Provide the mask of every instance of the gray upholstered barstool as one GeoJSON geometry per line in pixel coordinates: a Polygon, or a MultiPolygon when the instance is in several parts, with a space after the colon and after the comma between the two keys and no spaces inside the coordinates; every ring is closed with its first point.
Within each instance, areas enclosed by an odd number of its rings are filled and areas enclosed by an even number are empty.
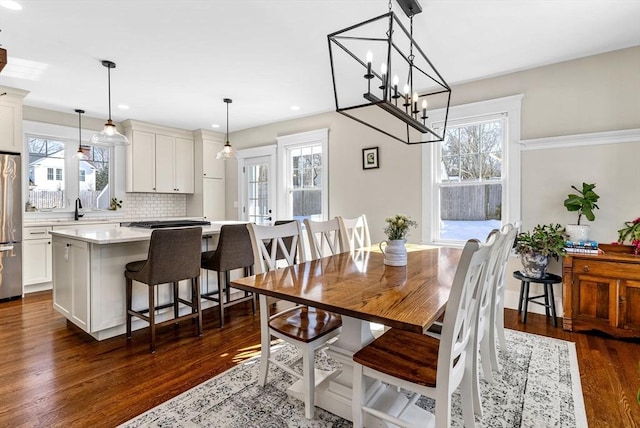
{"type": "Polygon", "coordinates": [[[147,259],[128,263],[125,268],[126,286],[126,338],[131,339],[131,317],[135,316],[149,322],[150,351],[155,353],[155,337],[156,327],[189,319],[197,319],[197,335],[202,335],[202,319],[200,303],[199,282],[202,227],[176,229],[159,229],[152,232],[147,259]],[[148,309],[138,310],[132,310],[132,284],[134,280],[148,285],[148,309]],[[157,285],[166,283],[173,283],[173,301],[156,306],[154,292],[157,285]],[[178,286],[179,281],[191,279],[191,302],[179,297],[178,286]],[[155,310],[174,307],[174,318],[155,324],[155,310]],[[191,313],[179,316],[179,303],[190,306],[191,313]]]}
{"type": "Polygon", "coordinates": [[[253,275],[254,257],[250,237],[246,224],[236,224],[232,225],[222,225],[216,250],[202,253],[201,260],[201,268],[217,271],[217,290],[201,293],[201,297],[218,303],[220,327],[224,325],[224,308],[246,301],[251,301],[253,313],[255,314],[255,297],[252,293],[246,292],[241,296],[231,300],[230,285],[230,271],[237,269],[243,269],[244,276],[253,275]]]}

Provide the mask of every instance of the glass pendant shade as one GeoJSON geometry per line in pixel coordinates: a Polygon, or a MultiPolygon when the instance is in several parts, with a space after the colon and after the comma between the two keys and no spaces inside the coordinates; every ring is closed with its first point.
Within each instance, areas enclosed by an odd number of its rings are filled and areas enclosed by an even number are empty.
{"type": "Polygon", "coordinates": [[[224,98],[223,100],[227,105],[227,109],[226,114],[227,112],[226,125],[226,141],[224,146],[222,150],[216,154],[216,159],[237,159],[237,153],[230,144],[228,136],[229,130],[229,104],[232,103],[232,100],[228,98],[224,98]]]}
{"type": "Polygon", "coordinates": [[[233,148],[227,140],[222,150],[217,153],[216,158],[217,159],[224,159],[237,158],[237,154],[235,150],[233,148]]]}
{"type": "Polygon", "coordinates": [[[92,145],[111,146],[123,146],[129,144],[128,139],[123,135],[117,131],[116,127],[110,118],[105,125],[102,131],[96,134],[91,137],[90,142],[92,145]]]}
{"type": "Polygon", "coordinates": [[[104,146],[121,146],[128,145],[129,143],[128,139],[117,131],[116,127],[111,118],[111,96],[110,73],[110,69],[117,67],[114,62],[107,60],[102,60],[102,65],[108,69],[108,95],[109,117],[102,131],[93,135],[90,140],[91,145],[104,146]]]}

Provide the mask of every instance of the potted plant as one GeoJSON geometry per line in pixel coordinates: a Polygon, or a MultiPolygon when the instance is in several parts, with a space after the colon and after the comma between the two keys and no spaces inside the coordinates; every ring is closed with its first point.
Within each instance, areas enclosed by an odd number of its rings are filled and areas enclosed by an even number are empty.
{"type": "Polygon", "coordinates": [[[600,196],[594,192],[595,184],[589,184],[582,182],[582,191],[573,185],[570,187],[578,193],[570,193],[564,201],[564,206],[571,212],[578,211],[578,217],[577,224],[571,224],[567,225],[566,229],[570,239],[575,242],[588,240],[589,225],[580,224],[583,216],[590,221],[594,221],[595,217],[594,210],[599,208],[596,203],[600,196]]]}
{"type": "Polygon", "coordinates": [[[566,255],[564,248],[565,243],[568,237],[565,228],[558,224],[551,224],[547,225],[536,225],[531,232],[522,232],[517,235],[514,245],[516,253],[521,256],[523,267],[522,273],[526,276],[533,278],[543,278],[546,274],[546,270],[548,265],[549,257],[554,257],[557,261],[560,256],[566,255]]]}
{"type": "Polygon", "coordinates": [[[634,248],[634,253],[639,255],[640,251],[640,216],[634,220],[623,223],[626,226],[619,230],[618,231],[619,236],[618,243],[622,245],[627,240],[631,241],[631,244],[634,248]]]}
{"type": "Polygon", "coordinates": [[[407,236],[410,228],[417,226],[417,222],[402,214],[396,214],[395,216],[386,218],[387,225],[384,229],[384,233],[386,234],[388,239],[379,244],[381,252],[384,254],[384,264],[391,266],[406,266],[407,262],[407,254],[405,245],[407,236]]]}

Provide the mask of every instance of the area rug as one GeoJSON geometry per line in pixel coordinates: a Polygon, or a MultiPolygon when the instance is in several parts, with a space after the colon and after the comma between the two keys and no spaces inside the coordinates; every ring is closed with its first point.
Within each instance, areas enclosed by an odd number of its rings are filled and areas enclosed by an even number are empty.
{"type": "MultiPolygon", "coordinates": [[[[481,380],[481,391],[484,414],[482,418],[475,417],[478,427],[587,427],[586,418],[574,343],[510,330],[506,330],[508,352],[500,352],[502,371],[494,374],[493,385],[481,380]]],[[[121,425],[128,428],[149,427],[283,428],[316,427],[351,427],[351,423],[317,407],[314,420],[304,419],[304,403],[288,396],[285,391],[295,381],[291,375],[271,365],[267,385],[263,388],[257,385],[259,359],[251,359],[215,377],[121,425]]],[[[453,396],[452,427],[463,427],[459,393],[453,396]]],[[[316,364],[325,369],[337,368],[337,363],[321,352],[316,356],[316,364]]],[[[278,358],[294,361],[297,351],[290,345],[277,345],[283,348],[278,358]]],[[[416,404],[430,411],[434,409],[434,400],[423,397],[416,404]]]]}

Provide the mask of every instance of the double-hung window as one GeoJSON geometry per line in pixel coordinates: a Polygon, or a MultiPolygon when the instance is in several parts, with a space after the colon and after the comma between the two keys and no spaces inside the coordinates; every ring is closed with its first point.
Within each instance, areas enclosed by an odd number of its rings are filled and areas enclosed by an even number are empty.
{"type": "Polygon", "coordinates": [[[28,178],[28,187],[25,191],[26,200],[37,211],[69,211],[73,209],[75,199],[80,198],[83,208],[89,210],[107,210],[114,191],[113,187],[112,158],[113,149],[109,147],[82,145],[82,151],[87,159],[79,160],[77,156],[78,143],[77,136],[78,130],[70,127],[25,121],[25,160],[25,174],[28,178]]]}
{"type": "MultiPolygon", "coordinates": [[[[423,241],[446,244],[460,244],[471,238],[484,240],[492,229],[499,228],[506,222],[514,222],[519,219],[520,158],[519,145],[520,123],[520,95],[451,108],[444,141],[427,145],[423,148],[423,187],[424,191],[423,222],[423,241]]],[[[441,128],[443,112],[432,112],[432,126],[441,128]]]]}
{"type": "Polygon", "coordinates": [[[326,219],[328,214],[328,188],[327,165],[328,129],[323,129],[304,133],[278,137],[278,146],[280,167],[279,218],[293,218],[301,221],[306,218],[315,221],[321,221],[326,219]]]}

